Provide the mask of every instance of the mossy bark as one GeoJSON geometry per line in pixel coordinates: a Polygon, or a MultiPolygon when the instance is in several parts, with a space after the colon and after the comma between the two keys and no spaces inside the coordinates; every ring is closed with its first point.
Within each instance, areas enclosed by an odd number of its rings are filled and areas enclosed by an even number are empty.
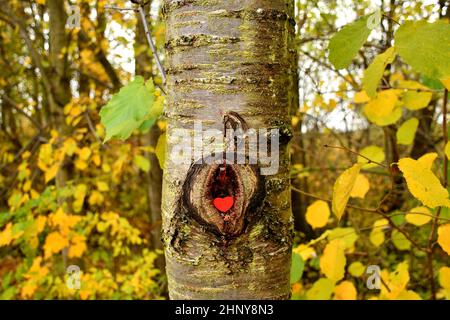
{"type": "MultiPolygon", "coordinates": [[[[293,0],[165,0],[164,6],[167,28],[167,39],[168,107],[166,113],[168,119],[167,150],[163,182],[162,214],[163,218],[163,240],[165,245],[166,267],[169,284],[169,294],[172,299],[288,299],[290,295],[290,285],[289,281],[293,225],[290,196],[288,139],[283,139],[283,132],[290,131],[290,111],[295,100],[292,95],[297,67],[292,61],[292,42],[295,24],[293,19],[294,5],[293,0]],[[193,136],[194,122],[201,121],[204,129],[223,130],[223,118],[229,112],[234,112],[244,118],[250,128],[280,129],[279,169],[277,174],[264,176],[264,197],[257,206],[258,214],[246,213],[252,220],[248,227],[236,236],[229,238],[218,235],[180,210],[179,202],[183,195],[183,186],[191,164],[177,164],[170,151],[179,141],[175,140],[174,129],[183,128],[193,136]]],[[[251,171],[241,170],[241,175],[251,171]]]]}

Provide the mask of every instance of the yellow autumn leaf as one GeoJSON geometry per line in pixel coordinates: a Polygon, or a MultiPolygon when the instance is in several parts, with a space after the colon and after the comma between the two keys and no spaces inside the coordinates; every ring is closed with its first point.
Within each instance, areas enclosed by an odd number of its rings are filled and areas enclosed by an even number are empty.
{"type": "Polygon", "coordinates": [[[108,191],[109,189],[109,188],[108,184],[102,181],[99,181],[95,184],[97,184],[97,189],[102,192],[108,191]]]}
{"type": "Polygon", "coordinates": [[[85,160],[85,161],[88,160],[91,155],[92,151],[88,147],[84,147],[79,151],[79,155],[80,159],[85,160]]]}
{"type": "Polygon", "coordinates": [[[444,85],[447,90],[450,90],[450,76],[449,78],[443,79],[441,79],[442,84],[444,85]]]}
{"type": "Polygon", "coordinates": [[[21,297],[24,299],[31,298],[38,287],[36,283],[32,281],[27,281],[21,289],[21,297]]]}
{"type": "Polygon", "coordinates": [[[317,256],[316,252],[315,252],[314,248],[304,244],[300,244],[299,246],[293,249],[293,252],[297,253],[302,257],[303,261],[306,261],[317,256]]]}
{"type": "Polygon", "coordinates": [[[0,247],[9,245],[13,239],[12,234],[12,222],[8,223],[3,231],[0,232],[0,247]]]}
{"type": "Polygon", "coordinates": [[[422,299],[419,294],[411,290],[404,290],[398,294],[396,298],[396,300],[422,300],[422,299]]]}
{"type": "Polygon", "coordinates": [[[44,246],[45,258],[49,258],[52,254],[60,252],[62,249],[68,246],[68,239],[60,234],[60,233],[55,231],[47,235],[44,246]]]}
{"type": "Polygon", "coordinates": [[[334,283],[332,280],[325,278],[320,278],[320,279],[316,281],[313,285],[306,293],[306,298],[309,300],[326,300],[330,299],[334,289],[334,283]]]}
{"type": "Polygon", "coordinates": [[[337,179],[334,185],[333,189],[332,206],[332,210],[336,217],[340,220],[344,212],[352,190],[355,184],[356,180],[361,168],[361,164],[355,164],[350,168],[344,171],[337,179]]]}
{"type": "Polygon", "coordinates": [[[96,154],[92,156],[92,161],[97,167],[101,165],[101,158],[99,154],[96,154]]]}
{"type": "Polygon", "coordinates": [[[431,170],[434,162],[437,157],[437,153],[427,153],[419,158],[417,161],[426,168],[431,170]]]}
{"type": "Polygon", "coordinates": [[[64,210],[60,207],[56,212],[49,217],[51,225],[59,227],[60,231],[62,235],[68,235],[70,230],[81,220],[80,216],[71,215],[64,212],[64,210]]]}
{"type": "Polygon", "coordinates": [[[445,147],[444,151],[447,158],[448,159],[450,159],[450,142],[447,142],[445,146],[445,147]]]}
{"type": "Polygon", "coordinates": [[[85,195],[86,197],[87,187],[85,184],[80,184],[76,186],[74,193],[74,200],[73,207],[75,212],[80,212],[83,206],[85,195]]]}
{"type": "Polygon", "coordinates": [[[379,92],[378,96],[374,99],[370,101],[364,106],[363,111],[368,120],[380,126],[385,126],[394,123],[400,119],[402,112],[401,108],[397,106],[399,90],[390,89],[379,92]]]}
{"type": "Polygon", "coordinates": [[[366,102],[370,101],[370,97],[367,94],[365,90],[364,90],[357,92],[354,96],[354,102],[358,104],[362,103],[366,103],[366,102]]]}
{"type": "Polygon", "coordinates": [[[376,162],[381,163],[385,160],[385,154],[382,148],[378,147],[379,146],[371,145],[373,146],[368,146],[360,150],[359,153],[360,154],[357,158],[357,162],[363,164],[362,168],[369,169],[367,168],[372,168],[378,166],[376,163],[370,162],[372,161],[376,162]]]}
{"type": "Polygon", "coordinates": [[[380,298],[389,299],[391,300],[398,299],[400,294],[405,290],[408,283],[410,279],[409,272],[409,264],[405,261],[398,264],[395,271],[388,273],[382,272],[381,276],[385,283],[389,289],[387,289],[383,284],[381,287],[380,298]]]}
{"type": "Polygon", "coordinates": [[[39,256],[34,259],[31,267],[30,268],[24,276],[27,280],[32,278],[36,280],[42,279],[44,277],[48,274],[49,270],[48,268],[44,266],[44,267],[41,266],[42,260],[42,258],[43,257],[39,256]]]}
{"type": "Polygon", "coordinates": [[[79,170],[83,171],[87,169],[87,162],[81,159],[76,159],[74,163],[76,168],[79,170]]]}
{"type": "Polygon", "coordinates": [[[447,290],[450,291],[450,268],[448,267],[441,267],[439,270],[439,282],[442,287],[447,290]]]}
{"type": "Polygon", "coordinates": [[[69,138],[66,139],[63,144],[63,149],[68,156],[72,156],[75,152],[77,149],[77,143],[75,139],[69,137],[69,138]]]}
{"type": "Polygon", "coordinates": [[[404,89],[405,91],[402,98],[405,107],[411,110],[418,110],[426,107],[430,103],[432,96],[432,92],[426,87],[415,81],[411,81],[399,81],[398,87],[404,89]]]}
{"type": "Polygon", "coordinates": [[[343,278],[345,273],[346,258],[344,251],[344,246],[342,240],[336,239],[329,242],[326,246],[324,250],[323,254],[320,259],[320,270],[327,278],[336,282],[343,278]]]}
{"type": "Polygon", "coordinates": [[[328,203],[322,200],[318,200],[314,202],[309,206],[308,207],[306,211],[306,217],[305,215],[306,220],[314,229],[323,227],[327,224],[330,213],[328,203]]]}
{"type": "Polygon", "coordinates": [[[356,181],[352,190],[350,196],[354,198],[358,197],[363,199],[370,188],[370,184],[368,179],[363,174],[359,174],[356,179],[356,181]]]}
{"type": "Polygon", "coordinates": [[[438,240],[437,240],[439,244],[445,252],[449,255],[450,255],[450,224],[444,224],[446,225],[441,225],[438,229],[438,240]]]}
{"type": "Polygon", "coordinates": [[[51,166],[51,167],[46,170],[45,171],[45,181],[46,183],[53,179],[56,176],[59,169],[60,163],[56,163],[51,166]]]}
{"type": "Polygon", "coordinates": [[[450,202],[448,192],[441,184],[439,180],[431,170],[431,166],[430,159],[434,160],[436,154],[428,154],[417,160],[409,158],[403,158],[399,160],[398,165],[400,169],[403,173],[407,183],[408,188],[412,195],[422,202],[425,206],[432,208],[439,206],[445,206],[450,207],[450,202]]]}
{"type": "Polygon", "coordinates": [[[357,296],[357,291],[354,285],[351,281],[343,281],[337,285],[334,290],[334,299],[337,300],[356,300],[357,296]]]}
{"type": "Polygon", "coordinates": [[[374,222],[373,227],[370,234],[370,242],[377,247],[381,245],[384,242],[385,238],[384,234],[384,230],[389,224],[387,220],[385,219],[379,219],[374,222]]]}
{"type": "Polygon", "coordinates": [[[71,258],[77,258],[81,257],[86,250],[87,249],[85,236],[79,235],[75,235],[71,240],[71,244],[68,251],[68,257],[71,258]]]}
{"type": "Polygon", "coordinates": [[[95,190],[93,190],[88,200],[89,204],[93,206],[94,205],[101,205],[104,201],[104,196],[99,192],[95,190]]]}
{"type": "Polygon", "coordinates": [[[431,220],[431,211],[426,207],[417,207],[412,209],[406,214],[405,219],[407,222],[417,226],[421,226],[427,223],[431,220]]]}

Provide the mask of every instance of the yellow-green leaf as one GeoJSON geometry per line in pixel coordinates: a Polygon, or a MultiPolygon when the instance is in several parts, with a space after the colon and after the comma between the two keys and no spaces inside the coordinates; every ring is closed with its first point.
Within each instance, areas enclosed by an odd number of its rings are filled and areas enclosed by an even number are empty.
{"type": "Polygon", "coordinates": [[[412,209],[406,214],[405,219],[407,222],[417,226],[421,226],[427,223],[431,220],[431,214],[430,210],[426,207],[417,207],[412,209]]]}
{"type": "Polygon", "coordinates": [[[335,282],[329,279],[325,278],[320,278],[320,279],[316,281],[313,285],[306,293],[306,298],[309,300],[328,300],[331,298],[334,288],[334,284],[335,282]]]}
{"type": "Polygon", "coordinates": [[[446,225],[441,225],[438,229],[438,243],[447,254],[450,255],[450,224],[444,224],[446,225]]]}
{"type": "Polygon", "coordinates": [[[373,227],[370,234],[370,239],[371,243],[377,247],[379,246],[385,241],[384,230],[389,224],[387,220],[385,219],[379,219],[374,222],[373,227]]]}
{"type": "Polygon", "coordinates": [[[356,21],[345,26],[334,35],[330,41],[329,46],[329,59],[336,69],[342,69],[347,67],[351,62],[362,46],[366,41],[371,31],[367,26],[367,22],[370,16],[369,15],[361,18],[356,21]]]}
{"type": "Polygon", "coordinates": [[[141,155],[136,155],[134,158],[134,162],[138,168],[139,168],[145,172],[149,172],[150,168],[150,162],[148,159],[141,155]]]}
{"type": "Polygon", "coordinates": [[[325,248],[322,256],[320,259],[320,269],[323,274],[328,278],[336,282],[343,278],[345,271],[346,259],[344,251],[344,245],[342,241],[338,239],[330,241],[325,248]]]}
{"type": "Polygon", "coordinates": [[[430,103],[432,96],[432,92],[430,92],[428,88],[415,81],[400,81],[398,86],[406,91],[404,92],[402,100],[405,107],[411,110],[418,110],[426,107],[430,103]]]}
{"type": "Polygon", "coordinates": [[[356,180],[361,168],[361,164],[355,164],[350,168],[344,171],[337,179],[335,183],[333,188],[332,209],[333,212],[339,220],[340,220],[344,212],[352,190],[355,184],[356,180]]]}
{"type": "Polygon", "coordinates": [[[398,144],[407,145],[409,145],[413,143],[415,136],[417,128],[418,128],[419,122],[417,118],[411,118],[403,123],[398,130],[396,134],[398,144]]]}
{"type": "Polygon", "coordinates": [[[377,90],[378,84],[382,77],[385,69],[387,65],[392,63],[396,56],[395,47],[390,47],[384,52],[378,55],[364,72],[363,87],[369,97],[375,98],[377,90]]]}
{"type": "Polygon", "coordinates": [[[446,146],[445,144],[445,147],[444,151],[447,158],[448,159],[450,159],[450,142],[447,142],[446,146]]]}
{"type": "Polygon", "coordinates": [[[159,162],[161,169],[165,170],[164,169],[165,161],[166,154],[165,156],[166,150],[166,133],[163,133],[158,139],[157,144],[155,148],[155,153],[159,162]]]}
{"type": "Polygon", "coordinates": [[[363,275],[365,271],[366,268],[365,267],[361,262],[357,261],[354,262],[349,265],[348,270],[348,271],[351,275],[355,277],[359,277],[363,275]]]}
{"type": "MultiPolygon", "coordinates": [[[[416,161],[410,158],[403,158],[399,160],[398,165],[400,169],[403,173],[407,183],[408,188],[413,196],[420,200],[425,205],[431,208],[434,208],[438,206],[445,206],[450,207],[450,202],[448,192],[441,184],[439,180],[431,170],[429,160],[431,155],[429,154],[416,161]],[[427,161],[422,160],[427,158],[427,161]]],[[[431,156],[435,157],[432,153],[431,156]]]]}
{"type": "Polygon", "coordinates": [[[355,243],[358,238],[358,234],[356,232],[354,228],[349,227],[343,228],[338,228],[340,227],[329,230],[328,237],[328,241],[337,240],[335,239],[341,240],[345,250],[354,248],[355,243]]]}
{"type": "Polygon", "coordinates": [[[399,250],[408,250],[411,248],[411,244],[409,240],[403,234],[397,230],[393,230],[391,235],[391,239],[395,247],[399,250]]]}

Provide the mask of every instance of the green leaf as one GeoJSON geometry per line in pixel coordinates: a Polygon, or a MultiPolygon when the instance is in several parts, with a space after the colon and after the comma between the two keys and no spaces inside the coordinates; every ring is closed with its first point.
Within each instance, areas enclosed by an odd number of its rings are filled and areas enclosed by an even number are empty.
{"type": "Polygon", "coordinates": [[[164,98],[163,96],[159,96],[154,103],[146,119],[139,128],[139,132],[143,133],[147,132],[156,122],[163,112],[164,106],[164,98]]]}
{"type": "Polygon", "coordinates": [[[419,122],[417,118],[411,118],[402,124],[398,130],[396,135],[397,137],[397,142],[398,144],[407,145],[411,145],[414,140],[415,135],[419,124],[419,122]]]}
{"type": "Polygon", "coordinates": [[[411,248],[411,244],[409,240],[401,233],[397,230],[393,230],[391,235],[391,239],[395,247],[399,250],[408,250],[411,248]]]}
{"type": "Polygon", "coordinates": [[[450,76],[450,24],[443,21],[438,21],[434,23],[429,23],[425,21],[407,21],[400,27],[395,34],[395,48],[405,62],[412,66],[416,71],[420,72],[429,77],[435,79],[444,79],[450,76]]]}
{"type": "Polygon", "coordinates": [[[163,133],[158,139],[157,144],[155,148],[155,153],[160,165],[161,169],[165,170],[164,169],[165,160],[166,146],[166,133],[163,133]]]}
{"type": "Polygon", "coordinates": [[[9,300],[13,299],[17,292],[17,289],[14,287],[9,287],[9,288],[3,291],[0,296],[0,300],[9,300]]]}
{"type": "Polygon", "coordinates": [[[356,21],[345,26],[331,38],[329,45],[329,59],[336,69],[342,69],[347,67],[351,62],[367,39],[371,32],[367,25],[370,15],[363,17],[356,21]]]}
{"type": "Polygon", "coordinates": [[[301,278],[303,273],[304,267],[304,262],[301,256],[293,251],[292,256],[292,262],[290,276],[290,283],[292,284],[298,282],[301,278]]]}
{"type": "Polygon", "coordinates": [[[140,155],[136,155],[134,158],[134,162],[136,165],[138,167],[145,172],[149,172],[150,168],[150,161],[146,158],[140,155]]]}
{"type": "Polygon", "coordinates": [[[106,130],[105,142],[112,138],[117,138],[123,140],[127,139],[131,135],[134,130],[138,129],[149,116],[155,99],[155,89],[152,80],[148,80],[145,84],[143,77],[139,76],[125,86],[116,94],[112,98],[107,105],[102,108],[100,112],[101,119],[101,123],[105,126],[106,130]]]}
{"type": "Polygon", "coordinates": [[[391,47],[384,52],[378,55],[364,72],[363,85],[364,89],[370,98],[375,98],[377,90],[378,84],[382,77],[385,69],[387,65],[392,63],[396,56],[395,48],[391,47]]]}

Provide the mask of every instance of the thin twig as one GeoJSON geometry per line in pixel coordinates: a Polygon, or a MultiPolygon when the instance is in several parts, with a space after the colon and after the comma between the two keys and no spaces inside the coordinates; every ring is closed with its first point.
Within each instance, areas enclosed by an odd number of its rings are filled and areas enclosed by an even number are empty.
{"type": "Polygon", "coordinates": [[[108,10],[126,11],[131,11],[138,12],[138,9],[134,8],[122,8],[115,6],[105,6],[104,8],[108,10]]]}
{"type": "Polygon", "coordinates": [[[148,43],[151,49],[155,59],[159,72],[160,72],[163,83],[164,85],[166,82],[166,74],[161,62],[157,53],[157,51],[152,39],[147,22],[145,15],[144,9],[144,5],[140,4],[138,8],[141,19],[141,21],[143,24],[148,43]]]}
{"type": "Polygon", "coordinates": [[[357,152],[347,148],[343,146],[336,146],[324,145],[325,148],[331,148],[343,150],[361,157],[367,160],[369,165],[371,163],[372,163],[376,164],[385,168],[389,168],[387,166],[381,163],[375,161],[357,152]]]}
{"type": "MultiPolygon", "coordinates": [[[[108,9],[122,11],[130,11],[139,12],[140,19],[144,27],[145,35],[146,33],[146,38],[155,59],[157,67],[160,73],[163,84],[167,83],[166,82],[166,74],[158,55],[157,51],[152,38],[146,18],[144,7],[147,3],[140,3],[133,1],[131,2],[135,3],[138,7],[136,8],[121,8],[113,6],[105,6],[105,9],[108,9]]],[[[165,93],[164,89],[161,87],[159,88],[165,93]]]]}

